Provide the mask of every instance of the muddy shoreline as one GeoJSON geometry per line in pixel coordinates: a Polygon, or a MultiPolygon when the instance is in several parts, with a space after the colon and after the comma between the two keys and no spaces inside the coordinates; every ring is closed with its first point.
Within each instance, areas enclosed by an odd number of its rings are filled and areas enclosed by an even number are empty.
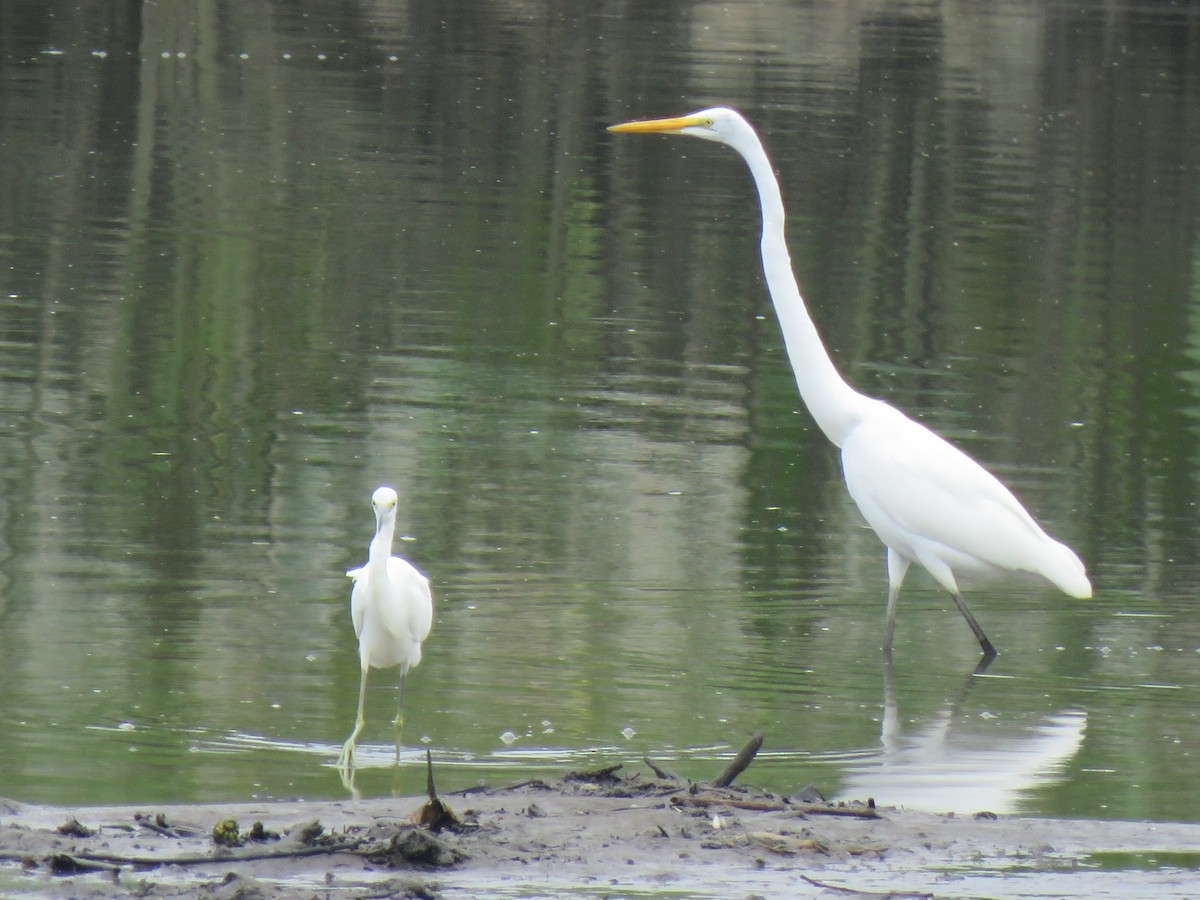
{"type": "Polygon", "coordinates": [[[603,896],[740,897],[1020,897],[1027,896],[1188,897],[1200,894],[1200,824],[1021,819],[982,812],[974,816],[936,815],[854,803],[807,802],[746,788],[688,784],[635,766],[442,796],[449,812],[439,818],[426,797],[331,801],[67,809],[0,801],[0,896],[210,898],[245,900],[303,897],[522,897],[603,896]]]}

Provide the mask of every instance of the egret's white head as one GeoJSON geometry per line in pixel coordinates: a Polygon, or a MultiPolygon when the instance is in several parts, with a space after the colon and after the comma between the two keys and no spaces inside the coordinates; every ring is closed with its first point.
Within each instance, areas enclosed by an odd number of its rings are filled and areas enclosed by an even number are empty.
{"type": "Polygon", "coordinates": [[[396,492],[393,488],[386,486],[380,486],[372,493],[372,504],[378,515],[379,514],[395,508],[398,502],[398,496],[396,492]]]}
{"type": "Polygon", "coordinates": [[[608,131],[622,133],[677,133],[737,146],[748,134],[753,139],[753,131],[741,114],[731,108],[715,107],[677,117],[661,119],[635,121],[609,126],[608,131]]]}
{"type": "MultiPolygon", "coordinates": [[[[393,488],[386,486],[380,486],[372,493],[372,505],[374,510],[376,522],[376,540],[387,530],[390,535],[390,528],[394,526],[398,497],[396,492],[393,488]]],[[[390,536],[388,541],[390,545],[390,536]]]]}

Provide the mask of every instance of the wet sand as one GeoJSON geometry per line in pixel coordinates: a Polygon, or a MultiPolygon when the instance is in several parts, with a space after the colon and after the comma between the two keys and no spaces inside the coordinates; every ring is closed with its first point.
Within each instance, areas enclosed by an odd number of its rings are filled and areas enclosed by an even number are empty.
{"type": "Polygon", "coordinates": [[[1118,822],[940,815],[853,804],[807,803],[749,789],[693,785],[645,771],[571,774],[556,783],[532,782],[441,797],[457,820],[416,824],[432,813],[425,797],[351,801],[91,808],[40,807],[0,800],[0,896],[206,898],[246,900],[303,897],[835,897],[1194,897],[1200,894],[1200,824],[1118,822]]]}

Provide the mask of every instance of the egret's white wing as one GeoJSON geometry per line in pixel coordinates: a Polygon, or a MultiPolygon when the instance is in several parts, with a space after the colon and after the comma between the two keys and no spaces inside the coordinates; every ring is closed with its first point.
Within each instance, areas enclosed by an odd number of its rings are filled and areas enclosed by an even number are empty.
{"type": "Polygon", "coordinates": [[[845,442],[842,452],[843,470],[850,493],[869,522],[888,546],[919,562],[932,552],[952,568],[974,567],[982,571],[996,568],[1041,572],[1044,542],[1054,542],[1047,536],[1006,486],[969,456],[922,426],[882,402],[845,442]]]}
{"type": "Polygon", "coordinates": [[[384,608],[384,621],[389,631],[396,635],[405,635],[420,645],[428,635],[432,626],[432,595],[428,579],[410,563],[399,557],[392,556],[388,561],[388,574],[397,602],[388,602],[384,608]]]}
{"type": "Polygon", "coordinates": [[[357,637],[361,636],[363,626],[366,604],[365,600],[366,594],[366,580],[367,567],[363,566],[348,570],[345,574],[353,580],[351,595],[351,613],[354,630],[357,637]]]}

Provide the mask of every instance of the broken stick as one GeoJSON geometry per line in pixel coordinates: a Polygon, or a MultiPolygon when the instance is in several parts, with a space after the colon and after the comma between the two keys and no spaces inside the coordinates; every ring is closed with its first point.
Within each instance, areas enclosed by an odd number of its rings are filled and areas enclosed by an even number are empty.
{"type": "Polygon", "coordinates": [[[725,768],[710,784],[714,787],[729,787],[733,782],[751,763],[763,745],[763,734],[759,732],[753,734],[748,742],[735,756],[725,768]]]}
{"type": "Polygon", "coordinates": [[[643,761],[653,772],[657,778],[667,781],[681,781],[682,779],[674,773],[659,766],[647,756],[643,756],[643,761]]]}
{"type": "Polygon", "coordinates": [[[428,800],[415,814],[417,824],[435,833],[448,829],[452,831],[459,831],[464,828],[464,824],[456,815],[437,795],[434,782],[431,754],[428,747],[426,751],[427,763],[427,792],[428,800]]]}

